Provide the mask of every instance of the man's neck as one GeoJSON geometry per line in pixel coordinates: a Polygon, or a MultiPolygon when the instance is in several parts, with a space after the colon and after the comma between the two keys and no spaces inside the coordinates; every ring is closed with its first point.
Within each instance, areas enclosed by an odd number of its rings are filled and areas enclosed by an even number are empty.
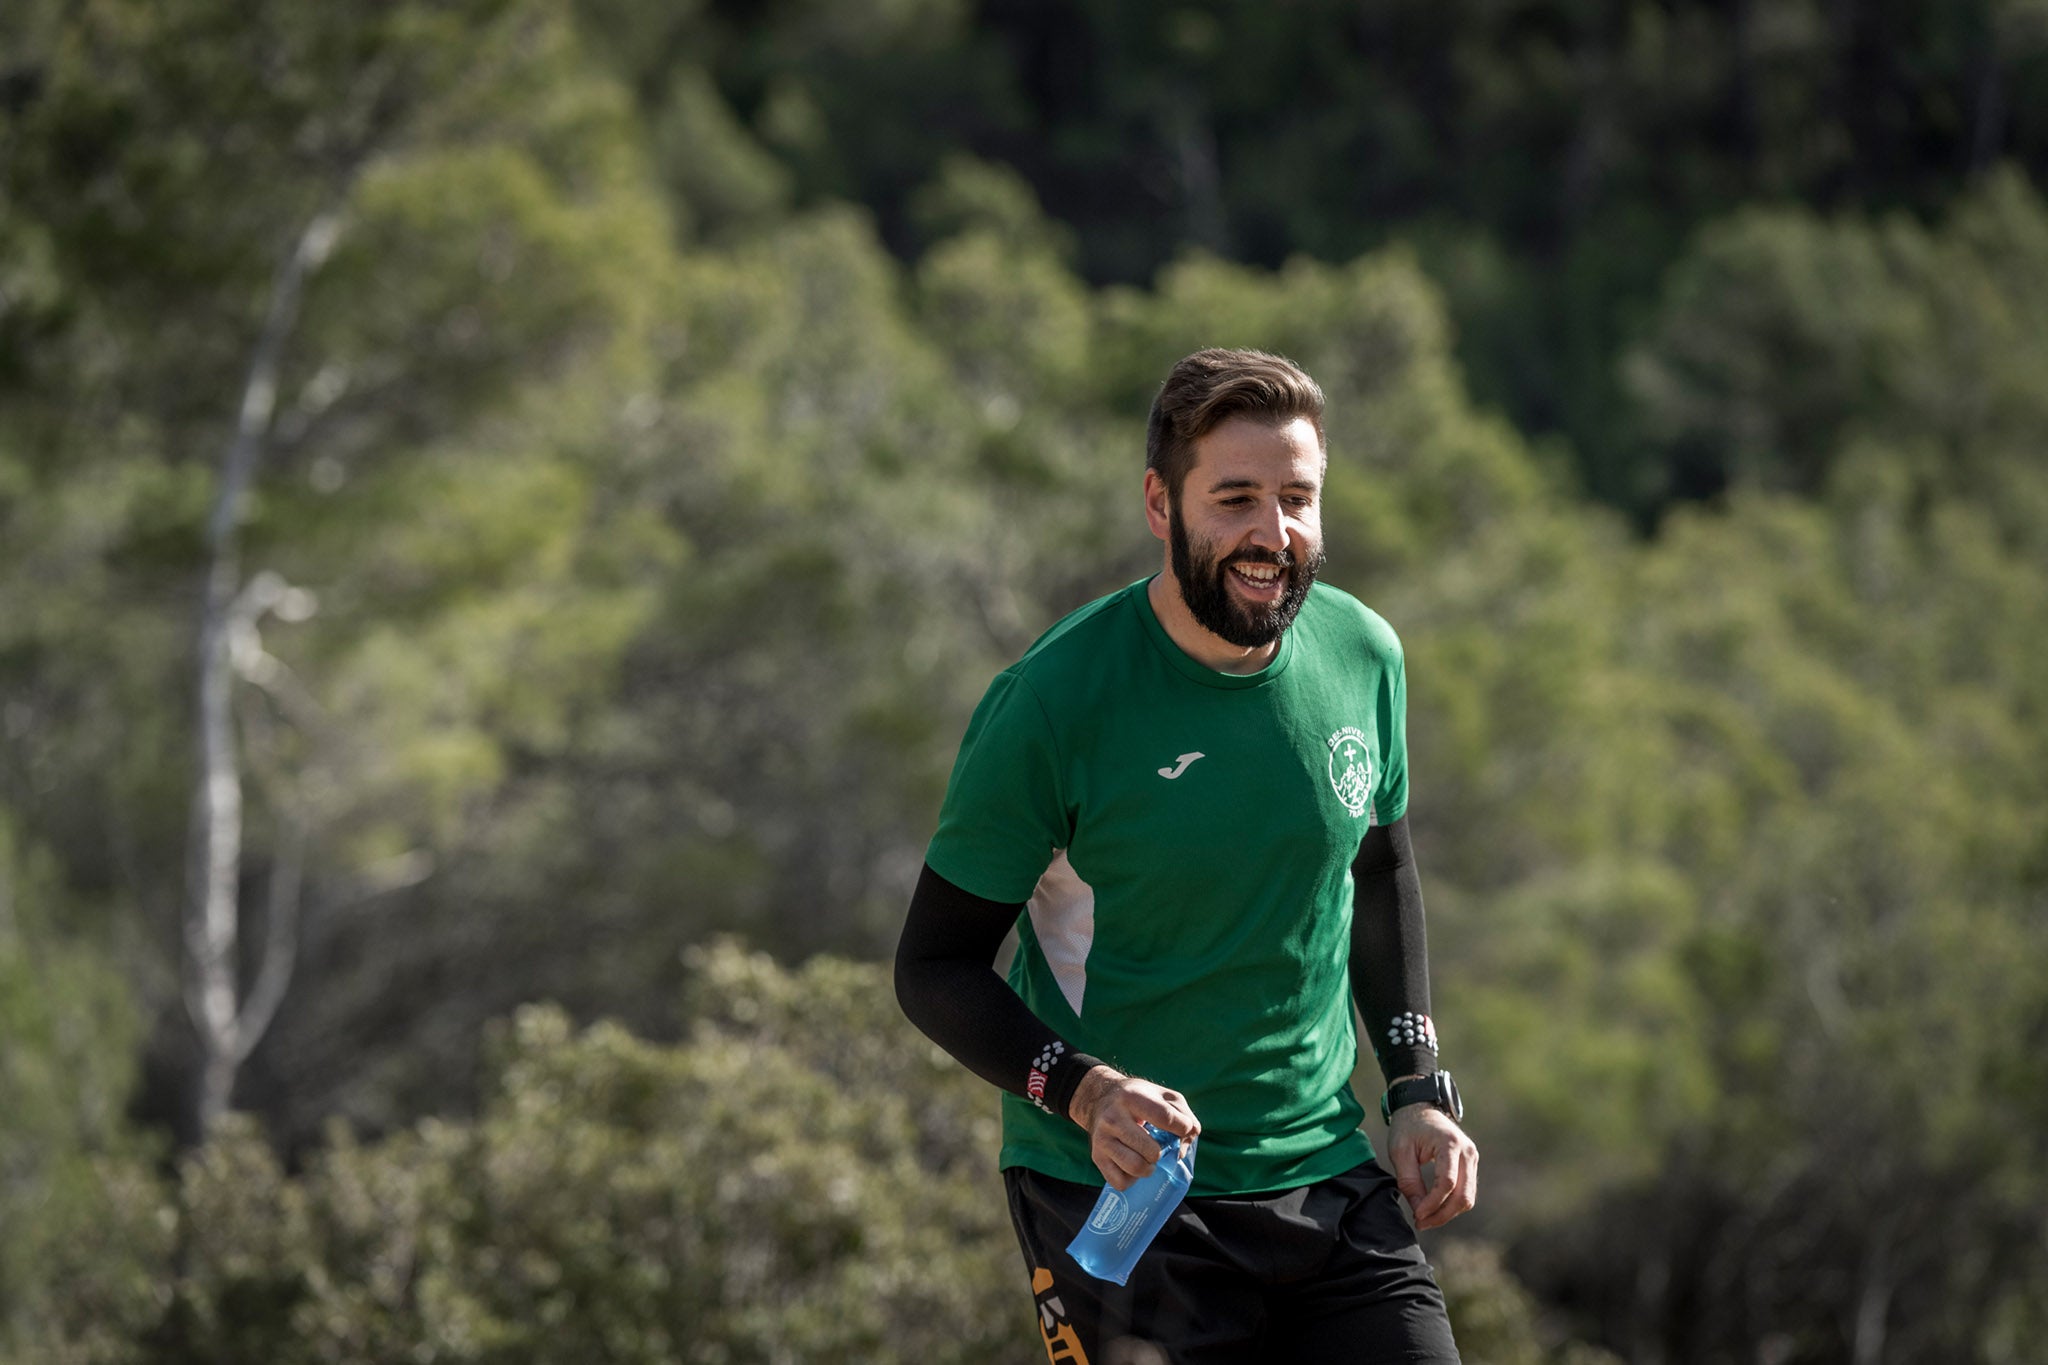
{"type": "Polygon", "coordinates": [[[1272,662],[1279,648],[1279,640],[1262,646],[1246,647],[1233,644],[1201,625],[1189,610],[1169,562],[1148,584],[1148,599],[1156,617],[1174,644],[1198,663],[1218,672],[1241,675],[1258,672],[1272,662]]]}

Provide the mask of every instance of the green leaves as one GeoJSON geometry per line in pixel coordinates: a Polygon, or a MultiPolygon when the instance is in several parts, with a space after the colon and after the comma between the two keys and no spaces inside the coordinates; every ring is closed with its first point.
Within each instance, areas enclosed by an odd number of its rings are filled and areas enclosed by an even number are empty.
{"type": "Polygon", "coordinates": [[[408,1360],[420,1349],[450,1361],[514,1362],[597,1358],[647,1362],[854,1358],[879,1362],[1027,1360],[1029,1304],[984,1149],[994,1141],[994,1107],[984,1088],[915,1034],[896,1009],[880,969],[822,960],[793,973],[722,941],[695,955],[691,1029],[681,1046],[655,1047],[608,1023],[578,1031],[557,1008],[523,1009],[499,1031],[486,1102],[473,1122],[432,1121],[366,1146],[335,1130],[301,1176],[285,1178],[254,1128],[233,1123],[186,1163],[179,1187],[184,1251],[154,1359],[312,1361],[408,1360]]]}
{"type": "MultiPolygon", "coordinates": [[[[1017,1257],[989,1156],[998,1135],[989,1091],[910,1028],[895,1006],[883,968],[822,958],[791,971],[722,939],[692,953],[688,1022],[682,1042],[660,1047],[605,1022],[580,1030],[556,1007],[526,1007],[496,1030],[487,1095],[474,1120],[433,1120],[366,1144],[335,1127],[299,1175],[285,1175],[256,1126],[234,1117],[182,1164],[176,1193],[180,1251],[165,1311],[148,1335],[152,1361],[397,1362],[429,1351],[436,1360],[501,1364],[599,1358],[631,1363],[848,1359],[1019,1365],[1036,1355],[1026,1269],[1017,1257]]],[[[1459,1245],[1445,1257],[1444,1274],[1466,1355],[1478,1362],[1601,1360],[1540,1324],[1530,1299],[1487,1247],[1459,1245]]]]}
{"type": "Polygon", "coordinates": [[[160,1309],[158,1278],[169,1241],[168,1211],[150,1168],[154,1145],[130,1128],[126,1115],[142,1021],[102,937],[68,931],[66,897],[55,861],[20,835],[16,822],[0,810],[0,1069],[0,1090],[9,1098],[0,1129],[0,1218],[11,1231],[0,1249],[0,1350],[11,1357],[68,1360],[119,1360],[160,1309]]]}
{"type": "Polygon", "coordinates": [[[1751,210],[1709,227],[1669,276],[1655,325],[1627,361],[1627,374],[1644,429],[1674,479],[1820,492],[1839,463],[1872,445],[1910,460],[1921,480],[1981,493],[1994,486],[2023,432],[2038,432],[2048,418],[2037,377],[2047,360],[2048,212],[2022,177],[2007,172],[1954,205],[1947,223],[1933,232],[1909,220],[1824,222],[1804,210],[1751,210]]]}
{"type": "MultiPolygon", "coordinates": [[[[0,810],[15,921],[0,936],[9,1113],[0,1123],[0,1321],[82,1358],[161,1358],[398,1360],[424,1340],[456,1359],[733,1358],[994,1358],[1023,1310],[985,1177],[987,1098],[902,1028],[873,970],[819,957],[795,974],[729,947],[682,955],[727,928],[787,955],[887,950],[972,700],[1051,620],[1158,563],[1137,511],[1145,410],[1167,365],[1198,345],[1256,344],[1300,359],[1329,390],[1328,575],[1392,619],[1408,647],[1415,803],[1448,1059],[1468,1081],[1497,1221],[1540,1287],[1600,1303],[1606,1275],[1667,1266],[1673,1289],[1747,1357],[1765,1337],[1830,1342],[1867,1302],[1930,1303],[1910,1357],[2020,1359],[2036,1323],[2048,986],[2044,947],[2048,550],[2048,208],[2016,169],[1919,218],[1861,213],[1866,199],[1939,202],[1965,158],[1899,162],[1902,99],[1959,100],[1941,127],[2023,147],[2038,56],[2020,10],[1857,9],[1923,40],[1926,79],[1886,67],[1854,108],[1830,76],[1850,41],[1810,5],[1757,13],[1741,36],[1700,7],[1497,11],[1103,12],[975,27],[953,2],[740,8],[515,0],[313,8],[98,0],[7,9],[0,97],[0,810]],[[285,353],[268,453],[241,513],[247,574],[276,573],[307,607],[242,639],[235,727],[251,776],[245,880],[259,887],[287,824],[310,829],[301,974],[243,1087],[294,1167],[238,1126],[160,1185],[125,1120],[139,1051],[156,1057],[142,1108],[161,1121],[184,1035],[167,961],[191,773],[187,675],[203,523],[279,255],[326,209],[342,224],[285,353]],[[1575,496],[1567,469],[1634,511],[1714,492],[1641,535],[1575,496]],[[1546,1253],[1592,1220],[1606,1233],[1594,1261],[1546,1253]],[[509,1020],[486,1081],[475,1065],[490,1020],[509,1020]],[[1458,357],[1521,425],[1477,406],[1458,357]],[[1583,439],[1532,449],[1530,431],[1563,423],[1583,439]],[[1795,204],[1826,181],[1830,215],[1795,204]]],[[[1468,1272],[1505,1360],[1537,1330],[1485,1255],[1468,1272]]]]}

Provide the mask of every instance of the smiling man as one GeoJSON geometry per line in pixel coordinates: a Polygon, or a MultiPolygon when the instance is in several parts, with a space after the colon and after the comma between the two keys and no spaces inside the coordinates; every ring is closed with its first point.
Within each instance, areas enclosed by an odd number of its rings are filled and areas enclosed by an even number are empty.
{"type": "Polygon", "coordinates": [[[1431,1023],[1421,895],[1406,828],[1405,673],[1395,632],[1354,598],[1320,583],[1324,394],[1292,362],[1257,351],[1203,350],[1173,367],[1150,412],[1144,491],[1146,521],[1165,546],[1161,573],[1072,612],[991,684],[966,733],[898,950],[897,991],[908,1016],[961,1062],[1005,1090],[1001,1163],[1049,1357],[1057,1365],[1164,1359],[1174,1362],[1456,1362],[1444,1305],[1399,1200],[1422,1229],[1438,1226],[1473,1206],[1478,1166],[1431,1023]],[[1199,1141],[1193,1190],[1122,1288],[1090,1277],[1065,1254],[1104,1181],[1123,1189],[1151,1170],[1159,1151],[1144,1124],[1199,1141]],[[1378,1168],[1350,1080],[1358,1055],[1354,1000],[1389,1086],[1381,1101],[1395,1177],[1378,1168]],[[1020,941],[1007,983],[990,964],[1013,925],[1020,941]]]}

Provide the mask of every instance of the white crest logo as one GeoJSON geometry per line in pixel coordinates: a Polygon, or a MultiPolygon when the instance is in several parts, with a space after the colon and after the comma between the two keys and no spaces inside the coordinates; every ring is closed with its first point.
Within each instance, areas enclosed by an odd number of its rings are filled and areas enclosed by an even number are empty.
{"type": "Polygon", "coordinates": [[[1330,750],[1329,775],[1333,789],[1339,800],[1352,816],[1364,815],[1370,800],[1373,776],[1371,754],[1364,734],[1355,727],[1346,726],[1334,733],[1328,741],[1330,750]]]}

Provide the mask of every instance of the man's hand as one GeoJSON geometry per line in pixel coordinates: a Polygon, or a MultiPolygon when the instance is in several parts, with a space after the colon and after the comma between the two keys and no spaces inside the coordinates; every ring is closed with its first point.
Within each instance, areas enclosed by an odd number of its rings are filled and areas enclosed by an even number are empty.
{"type": "Polygon", "coordinates": [[[1472,1208],[1476,1202],[1478,1153],[1474,1144],[1447,1113],[1431,1104],[1417,1103],[1402,1107],[1392,1114],[1390,1149],[1397,1185],[1410,1204],[1419,1231],[1439,1227],[1472,1208]],[[1425,1190],[1421,1167],[1434,1162],[1434,1183],[1425,1190]]]}
{"type": "Polygon", "coordinates": [[[1122,1192],[1151,1172],[1160,1154],[1160,1145],[1143,1127],[1147,1122],[1163,1131],[1185,1138],[1197,1135],[1201,1128],[1182,1094],[1144,1080],[1124,1075],[1103,1064],[1087,1072],[1070,1099],[1068,1115],[1089,1133],[1091,1157],[1112,1187],[1122,1192]]]}

